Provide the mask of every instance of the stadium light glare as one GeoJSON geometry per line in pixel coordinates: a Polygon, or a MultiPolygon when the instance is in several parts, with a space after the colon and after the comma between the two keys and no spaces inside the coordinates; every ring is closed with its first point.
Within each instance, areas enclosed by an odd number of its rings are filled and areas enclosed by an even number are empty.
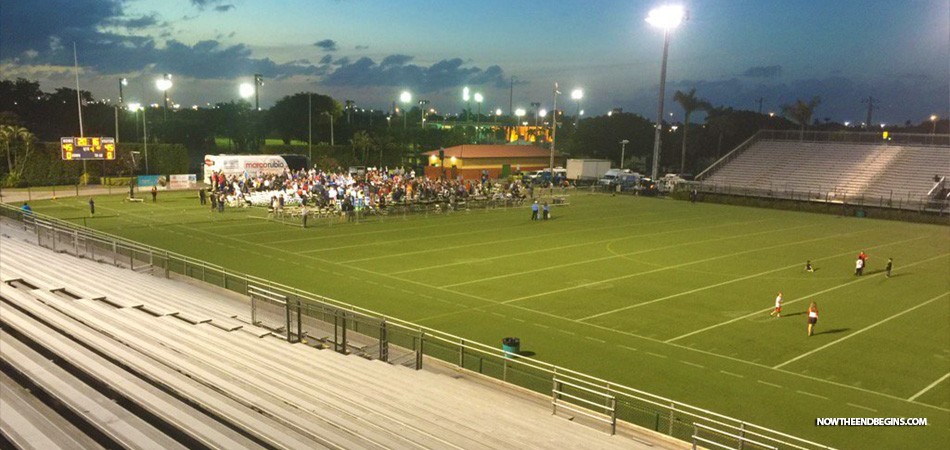
{"type": "Polygon", "coordinates": [[[136,102],[134,102],[128,104],[128,110],[134,112],[141,110],[143,108],[141,104],[136,102]]]}
{"type": "Polygon", "coordinates": [[[463,88],[463,101],[464,101],[468,102],[470,99],[470,90],[467,86],[463,88]]]}
{"type": "Polygon", "coordinates": [[[685,16],[685,9],[680,5],[665,5],[651,10],[645,20],[650,24],[658,28],[669,30],[676,28],[683,20],[685,16]]]}
{"type": "Polygon", "coordinates": [[[538,113],[539,117],[543,118],[547,116],[548,111],[545,109],[541,109],[538,113]]]}
{"type": "Polygon", "coordinates": [[[523,108],[519,108],[515,110],[515,115],[520,118],[524,116],[526,113],[526,112],[523,108]]]}
{"type": "Polygon", "coordinates": [[[412,99],[412,97],[411,93],[407,91],[403,91],[400,95],[400,101],[404,103],[410,103],[412,99]]]}
{"type": "Polygon", "coordinates": [[[578,88],[579,89],[574,89],[571,93],[571,98],[574,100],[579,100],[583,98],[583,92],[582,90],[578,88]]]}
{"type": "Polygon", "coordinates": [[[500,108],[499,108],[495,110],[495,115],[497,116],[501,116],[503,112],[500,108]]]}
{"type": "Polygon", "coordinates": [[[250,83],[244,83],[239,84],[239,93],[241,97],[247,99],[253,96],[255,92],[255,86],[250,83]]]}

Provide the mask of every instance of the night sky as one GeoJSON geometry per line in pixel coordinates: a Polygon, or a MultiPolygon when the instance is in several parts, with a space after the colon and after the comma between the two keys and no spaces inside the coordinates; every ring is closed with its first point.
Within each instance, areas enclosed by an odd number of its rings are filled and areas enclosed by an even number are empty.
{"type": "MultiPolygon", "coordinates": [[[[586,92],[581,104],[587,115],[599,115],[615,107],[654,117],[663,35],[644,21],[648,11],[663,1],[599,0],[576,1],[490,0],[473,1],[383,0],[0,0],[0,77],[39,80],[44,90],[75,85],[72,70],[72,43],[78,46],[81,86],[98,98],[117,99],[119,77],[130,78],[125,100],[152,104],[161,98],[153,82],[165,72],[173,74],[172,100],[184,106],[236,100],[238,84],[261,72],[265,78],[260,101],[265,108],[284,95],[308,90],[328,94],[340,101],[350,98],[363,108],[386,109],[404,88],[442,112],[460,112],[462,86],[484,94],[483,112],[501,107],[508,114],[509,84],[514,76],[514,106],[528,108],[532,101],[551,109],[553,82],[559,82],[569,111],[578,107],[567,94],[577,86],[586,92]]],[[[779,111],[782,104],[819,95],[823,100],[814,117],[857,123],[865,120],[862,99],[871,96],[880,101],[874,122],[924,122],[932,113],[946,118],[950,109],[950,0],[757,0],[696,0],[683,2],[691,17],[672,33],[667,93],[697,87],[697,95],[718,105],[757,111],[759,98],[763,98],[763,112],[779,111]]],[[[677,120],[682,120],[682,110],[667,106],[677,120]]]]}

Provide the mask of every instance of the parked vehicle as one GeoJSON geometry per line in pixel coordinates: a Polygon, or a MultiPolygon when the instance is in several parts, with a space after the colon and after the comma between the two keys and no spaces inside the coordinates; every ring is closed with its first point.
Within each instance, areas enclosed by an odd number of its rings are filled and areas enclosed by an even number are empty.
{"type": "Polygon", "coordinates": [[[619,179],[620,175],[625,174],[631,174],[635,173],[628,169],[615,169],[617,168],[608,170],[598,181],[598,185],[606,187],[612,187],[616,185],[619,179]]]}
{"type": "Polygon", "coordinates": [[[593,181],[598,179],[606,172],[611,169],[611,162],[608,160],[594,159],[568,159],[565,175],[568,180],[581,181],[593,181]]]}

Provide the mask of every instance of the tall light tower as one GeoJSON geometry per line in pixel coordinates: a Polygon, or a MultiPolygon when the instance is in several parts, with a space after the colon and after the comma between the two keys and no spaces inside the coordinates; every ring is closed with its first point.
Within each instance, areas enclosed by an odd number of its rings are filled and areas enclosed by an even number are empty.
{"type": "Polygon", "coordinates": [[[622,147],[622,151],[621,156],[619,169],[623,169],[625,156],[625,147],[629,142],[629,140],[625,139],[618,142],[620,143],[622,147]]]}
{"type": "MultiPolygon", "coordinates": [[[[407,91],[403,91],[400,95],[400,101],[405,105],[406,109],[412,100],[412,96],[411,93],[407,91]]],[[[404,131],[407,127],[407,119],[408,111],[404,111],[403,115],[404,119],[404,131]]]]}
{"type": "Polygon", "coordinates": [[[550,157],[550,172],[552,187],[553,190],[554,178],[554,161],[556,142],[557,118],[557,105],[558,95],[562,93],[558,89],[558,84],[556,81],[554,84],[553,94],[554,100],[553,100],[552,123],[552,137],[550,157]]]}
{"type": "Polygon", "coordinates": [[[685,16],[685,12],[682,6],[678,5],[668,5],[656,8],[650,11],[646,21],[652,25],[664,31],[664,41],[661,68],[660,82],[658,100],[657,122],[655,129],[655,136],[654,149],[651,178],[656,180],[658,173],[661,144],[661,137],[664,106],[665,87],[668,56],[668,51],[671,31],[675,29],[683,20],[685,16]]]}
{"type": "Polygon", "coordinates": [[[476,92],[473,97],[473,98],[477,105],[476,126],[476,144],[479,140],[480,136],[480,131],[479,129],[480,125],[481,105],[484,99],[481,93],[476,92]]]}
{"type": "Polygon", "coordinates": [[[470,99],[471,101],[470,90],[467,86],[463,88],[463,101],[466,102],[466,122],[470,121],[470,99]]]}
{"type": "Polygon", "coordinates": [[[115,143],[119,143],[119,111],[124,105],[123,87],[128,85],[128,81],[127,78],[121,78],[118,85],[119,89],[119,95],[117,104],[115,106],[115,143]]]}
{"type": "Polygon", "coordinates": [[[582,89],[578,88],[571,91],[571,97],[576,103],[577,107],[574,124],[576,128],[579,120],[580,114],[580,101],[583,97],[583,93],[582,89]]]}
{"type": "Polygon", "coordinates": [[[254,88],[255,106],[255,110],[260,111],[259,102],[259,93],[260,89],[263,85],[263,74],[254,74],[254,88]]]}
{"type": "Polygon", "coordinates": [[[167,119],[168,101],[168,90],[173,86],[171,74],[165,73],[162,78],[156,81],[156,87],[163,92],[164,102],[163,117],[163,121],[167,119]]]}

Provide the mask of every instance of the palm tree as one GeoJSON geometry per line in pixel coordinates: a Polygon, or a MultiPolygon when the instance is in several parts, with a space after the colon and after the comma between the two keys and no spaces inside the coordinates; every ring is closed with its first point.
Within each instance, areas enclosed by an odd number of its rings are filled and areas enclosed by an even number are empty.
{"type": "Polygon", "coordinates": [[[373,142],[367,131],[357,131],[350,140],[354,158],[360,160],[365,165],[367,161],[367,152],[373,146],[373,142]],[[363,158],[358,157],[361,153],[363,158]]]}
{"type": "Polygon", "coordinates": [[[8,169],[8,173],[12,172],[12,163],[11,146],[12,142],[15,138],[14,127],[9,125],[0,125],[0,140],[3,144],[6,155],[8,169]]]}
{"type": "Polygon", "coordinates": [[[794,104],[787,104],[782,106],[783,115],[787,118],[800,125],[800,140],[804,140],[804,132],[805,128],[810,121],[816,107],[820,105],[821,101],[820,97],[816,96],[807,103],[798,98],[794,104]]]}
{"type": "Polygon", "coordinates": [[[674,95],[674,101],[680,104],[684,111],[684,122],[682,148],[680,173],[685,173],[685,165],[687,142],[687,133],[691,114],[697,110],[708,110],[712,107],[710,103],[703,99],[695,97],[696,89],[692,88],[687,93],[677,90],[674,95]]]}

